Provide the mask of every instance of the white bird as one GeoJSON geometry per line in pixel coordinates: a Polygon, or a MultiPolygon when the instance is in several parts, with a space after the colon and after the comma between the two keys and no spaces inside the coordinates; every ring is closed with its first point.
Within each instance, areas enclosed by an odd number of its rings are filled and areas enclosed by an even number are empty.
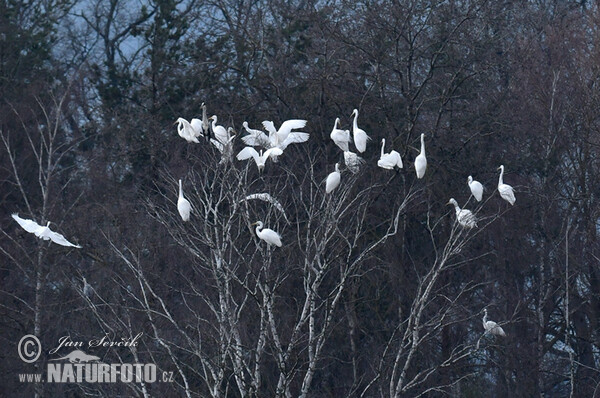
{"type": "Polygon", "coordinates": [[[242,141],[247,145],[252,146],[261,146],[266,149],[270,148],[274,145],[271,141],[269,136],[266,135],[263,131],[255,129],[250,128],[247,122],[245,120],[242,125],[248,134],[248,135],[241,137],[242,141]]]}
{"type": "Polygon", "coordinates": [[[351,141],[350,133],[349,130],[342,130],[337,127],[340,122],[340,118],[336,118],[333,129],[330,134],[330,137],[334,142],[341,150],[345,152],[349,151],[349,144],[351,141]]]}
{"type": "Polygon", "coordinates": [[[256,222],[251,225],[256,225],[256,233],[258,237],[266,242],[270,245],[274,245],[280,247],[282,246],[281,237],[278,233],[268,228],[263,228],[263,224],[260,220],[256,222]]]}
{"type": "Polygon", "coordinates": [[[185,199],[183,195],[182,185],[182,181],[183,180],[179,179],[179,195],[177,205],[178,211],[183,221],[189,221],[191,211],[191,207],[190,202],[186,199],[185,199]]]}
{"type": "Polygon", "coordinates": [[[363,153],[366,150],[367,142],[370,138],[365,131],[359,128],[357,122],[358,114],[358,110],[354,109],[351,116],[354,116],[353,125],[353,137],[355,146],[359,152],[363,153]]]}
{"type": "MultiPolygon", "coordinates": [[[[279,147],[282,151],[286,149],[289,144],[300,143],[307,141],[310,135],[304,132],[293,132],[287,133],[287,137],[281,141],[277,132],[273,129],[268,137],[263,131],[249,128],[248,123],[243,121],[243,126],[249,134],[241,138],[246,145],[255,146],[261,146],[266,149],[269,149],[273,147],[279,147]]],[[[262,122],[265,123],[271,123],[272,126],[272,122],[262,122]]],[[[295,125],[301,125],[299,123],[295,125]]]]}
{"type": "Polygon", "coordinates": [[[180,137],[184,138],[188,143],[199,143],[194,127],[190,124],[187,120],[180,117],[176,122],[177,126],[177,130],[180,137]]]}
{"type": "Polygon", "coordinates": [[[70,242],[62,235],[49,229],[50,221],[48,221],[46,226],[42,226],[38,224],[32,220],[20,218],[17,214],[12,214],[12,218],[19,223],[19,225],[29,233],[33,233],[39,238],[45,240],[52,240],[53,242],[63,246],[81,248],[82,246],[74,244],[70,242]]]}
{"type": "Polygon", "coordinates": [[[497,169],[501,171],[499,178],[498,187],[498,191],[501,197],[513,206],[516,200],[512,186],[503,183],[504,166],[502,165],[497,169]]]}
{"type": "Polygon", "coordinates": [[[351,172],[355,174],[359,172],[360,168],[360,166],[364,163],[364,159],[361,158],[361,157],[354,153],[350,151],[345,151],[344,154],[344,161],[346,166],[351,172]]]}
{"type": "Polygon", "coordinates": [[[232,127],[227,128],[227,133],[229,137],[227,143],[222,143],[218,140],[213,138],[210,139],[211,144],[213,144],[219,151],[222,155],[221,159],[219,164],[223,164],[231,160],[233,153],[233,145],[232,141],[236,136],[232,127]]]}
{"type": "Polygon", "coordinates": [[[451,198],[448,203],[448,205],[452,204],[455,208],[457,220],[462,227],[468,228],[472,228],[477,226],[476,218],[474,214],[469,210],[465,209],[461,209],[455,199],[451,198]]]}
{"type": "Polygon", "coordinates": [[[490,333],[490,334],[499,336],[506,337],[506,335],[503,329],[496,322],[489,320],[488,322],[487,317],[487,309],[484,309],[483,326],[485,330],[485,333],[490,333]]]}
{"type": "Polygon", "coordinates": [[[402,160],[400,155],[397,151],[393,150],[387,154],[384,151],[385,143],[385,139],[382,139],[381,156],[377,163],[379,167],[390,170],[394,169],[395,166],[399,169],[403,169],[403,165],[402,160]]]}
{"type": "Polygon", "coordinates": [[[470,189],[472,194],[479,203],[482,199],[483,192],[483,188],[482,184],[478,181],[474,180],[472,176],[468,176],[468,185],[470,189]]]}
{"type": "Polygon", "coordinates": [[[424,134],[421,134],[421,149],[420,153],[415,159],[414,163],[417,176],[420,179],[424,177],[426,171],[427,165],[427,161],[425,151],[424,134]]]}
{"type": "Polygon", "coordinates": [[[209,119],[212,119],[212,129],[214,134],[214,138],[223,144],[225,144],[229,142],[230,137],[226,128],[220,125],[217,125],[217,121],[218,119],[216,115],[212,115],[209,119]]]}
{"type": "Polygon", "coordinates": [[[327,178],[326,181],[326,193],[330,193],[336,188],[339,186],[341,179],[341,175],[339,169],[339,163],[335,163],[335,171],[330,173],[327,178]]]}
{"type": "MultiPolygon", "coordinates": [[[[269,132],[271,141],[273,146],[278,146],[284,142],[292,132],[292,130],[302,128],[306,126],[307,121],[299,119],[292,119],[283,122],[278,130],[275,127],[272,121],[263,121],[262,123],[264,128],[269,132]]],[[[305,142],[303,141],[295,141],[298,142],[305,142]]],[[[299,132],[293,132],[297,134],[299,132]]]]}
{"type": "Polygon", "coordinates": [[[237,156],[237,160],[245,160],[253,157],[260,172],[264,169],[266,161],[270,156],[278,156],[284,153],[281,149],[274,147],[266,150],[263,155],[263,151],[258,152],[252,147],[246,147],[240,151],[237,156]]]}

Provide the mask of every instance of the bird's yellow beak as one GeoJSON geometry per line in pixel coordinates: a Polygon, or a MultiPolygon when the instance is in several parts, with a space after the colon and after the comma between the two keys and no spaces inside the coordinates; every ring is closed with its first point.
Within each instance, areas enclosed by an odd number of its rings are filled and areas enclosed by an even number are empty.
{"type": "Polygon", "coordinates": [[[252,226],[257,225],[258,222],[253,222],[255,223],[249,224],[252,226]]]}

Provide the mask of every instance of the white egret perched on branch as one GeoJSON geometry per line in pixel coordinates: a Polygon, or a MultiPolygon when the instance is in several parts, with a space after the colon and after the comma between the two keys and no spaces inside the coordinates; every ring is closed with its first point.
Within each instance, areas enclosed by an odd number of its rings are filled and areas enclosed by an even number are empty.
{"type": "Polygon", "coordinates": [[[455,208],[457,220],[462,227],[468,228],[472,228],[477,226],[476,218],[474,214],[469,210],[465,209],[461,209],[455,199],[451,198],[448,203],[448,205],[452,204],[455,208]]]}
{"type": "Polygon", "coordinates": [[[82,246],[74,244],[70,242],[62,235],[49,229],[50,221],[48,221],[46,226],[42,226],[38,224],[32,220],[20,218],[17,214],[12,214],[12,218],[19,223],[22,228],[28,232],[35,234],[39,238],[45,240],[52,240],[53,242],[63,246],[81,248],[82,246]]]}
{"type": "Polygon", "coordinates": [[[180,117],[176,122],[177,126],[177,130],[180,137],[184,138],[188,143],[199,143],[197,136],[196,131],[192,125],[185,119],[180,117]]]}
{"type": "Polygon", "coordinates": [[[348,130],[342,130],[338,128],[340,122],[340,118],[336,118],[333,129],[330,134],[330,137],[334,142],[341,150],[345,152],[349,151],[349,143],[351,142],[350,131],[348,130]]]}
{"type": "Polygon", "coordinates": [[[414,163],[417,176],[420,179],[424,177],[426,170],[427,166],[427,162],[425,150],[424,134],[422,132],[421,137],[421,149],[420,153],[415,159],[414,163]]]}
{"type": "Polygon", "coordinates": [[[191,211],[191,207],[190,202],[186,199],[184,197],[182,187],[182,181],[183,180],[179,179],[179,195],[177,205],[178,211],[183,221],[189,221],[191,211]]]}
{"type": "Polygon", "coordinates": [[[264,169],[266,161],[270,156],[279,156],[284,152],[280,149],[275,147],[266,150],[263,155],[263,151],[258,152],[252,147],[246,147],[240,151],[237,156],[237,160],[245,160],[253,157],[260,172],[264,169]]]}
{"type": "Polygon", "coordinates": [[[221,159],[219,164],[223,164],[227,162],[231,159],[233,152],[233,145],[232,140],[236,137],[235,132],[232,127],[228,127],[227,134],[229,137],[227,142],[223,143],[216,139],[212,138],[210,140],[211,144],[213,144],[219,151],[222,155],[221,159]]]}
{"type": "Polygon", "coordinates": [[[208,118],[212,120],[212,128],[214,135],[214,139],[218,140],[220,143],[225,144],[229,142],[230,137],[226,128],[220,125],[217,125],[217,121],[218,119],[216,115],[214,115],[208,118]]]}
{"type": "Polygon", "coordinates": [[[256,233],[258,237],[266,242],[270,245],[274,245],[280,247],[282,246],[281,237],[278,233],[268,228],[263,228],[263,224],[260,220],[250,225],[256,225],[256,233]]]}
{"type": "MultiPolygon", "coordinates": [[[[292,130],[302,128],[306,126],[307,121],[300,119],[292,119],[283,122],[278,130],[275,127],[273,121],[263,121],[262,123],[264,128],[269,132],[270,140],[273,146],[279,146],[288,139],[289,135],[294,134],[301,134],[298,132],[292,132],[292,130]]],[[[301,136],[296,135],[293,142],[288,142],[288,144],[296,142],[302,142],[307,141],[296,141],[295,139],[301,136]]],[[[308,140],[308,135],[301,137],[306,137],[308,140]]]]}
{"type": "Polygon", "coordinates": [[[341,179],[341,175],[339,169],[339,163],[335,163],[335,171],[330,173],[327,178],[326,181],[326,193],[330,193],[336,188],[339,186],[341,179]]]}
{"type": "Polygon", "coordinates": [[[506,337],[506,335],[503,329],[495,322],[487,319],[488,313],[487,315],[487,310],[486,308],[484,309],[483,326],[485,330],[485,333],[490,333],[490,334],[499,336],[506,337]]]}
{"type": "Polygon", "coordinates": [[[402,160],[400,155],[397,151],[393,150],[389,153],[386,154],[384,151],[385,143],[385,139],[382,139],[381,155],[379,160],[377,164],[379,167],[390,170],[394,169],[395,166],[399,169],[403,169],[403,165],[402,160]]]}
{"type": "Polygon", "coordinates": [[[367,142],[370,138],[365,131],[359,128],[357,122],[358,114],[358,110],[354,109],[351,116],[354,116],[353,125],[353,132],[354,144],[358,151],[362,153],[366,151],[367,142]]]}
{"type": "MultiPolygon", "coordinates": [[[[287,138],[281,141],[277,132],[273,130],[271,131],[268,137],[262,130],[251,129],[246,121],[244,121],[243,126],[249,135],[242,137],[242,141],[247,145],[254,146],[261,146],[266,149],[269,149],[275,147],[285,150],[289,144],[306,142],[309,138],[309,134],[304,132],[291,132],[287,134],[287,138]]],[[[297,123],[296,125],[301,125],[301,123],[297,123]]],[[[271,122],[262,122],[265,123],[273,123],[271,122]]]]}
{"type": "Polygon", "coordinates": [[[472,176],[468,176],[468,185],[472,194],[479,203],[482,199],[483,192],[483,188],[482,184],[478,181],[474,180],[472,176]]]}
{"type": "Polygon", "coordinates": [[[355,174],[359,172],[360,168],[360,166],[364,163],[364,159],[361,158],[361,157],[354,153],[350,151],[345,151],[344,154],[344,161],[346,166],[351,172],[355,174]]]}
{"type": "Polygon", "coordinates": [[[503,183],[504,166],[502,164],[497,170],[501,170],[500,177],[499,175],[498,190],[499,192],[501,197],[512,205],[514,205],[514,204],[516,200],[512,186],[503,183]]]}

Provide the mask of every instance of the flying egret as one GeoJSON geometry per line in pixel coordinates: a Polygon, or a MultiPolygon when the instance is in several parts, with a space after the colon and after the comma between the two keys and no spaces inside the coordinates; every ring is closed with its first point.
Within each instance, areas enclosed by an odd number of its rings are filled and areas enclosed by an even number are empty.
{"type": "Polygon", "coordinates": [[[335,171],[330,173],[327,178],[326,181],[326,193],[330,193],[336,188],[339,186],[341,179],[341,175],[339,169],[339,163],[335,163],[335,171]]]}
{"type": "Polygon", "coordinates": [[[513,206],[516,200],[512,186],[503,183],[504,166],[502,165],[497,169],[501,171],[499,178],[498,187],[498,191],[501,197],[513,206]]]}
{"type": "Polygon", "coordinates": [[[260,220],[250,225],[256,225],[256,233],[258,237],[266,242],[270,245],[274,245],[280,247],[282,246],[281,237],[278,233],[268,228],[263,228],[263,224],[260,220]]]}
{"type": "Polygon", "coordinates": [[[350,171],[355,174],[359,172],[360,168],[360,166],[364,163],[364,159],[363,159],[356,154],[350,151],[345,151],[344,154],[344,160],[345,164],[350,171]]]}
{"type": "Polygon", "coordinates": [[[487,313],[487,309],[485,308],[484,310],[483,325],[485,332],[484,334],[489,332],[490,334],[499,336],[506,337],[506,335],[503,329],[496,322],[489,320],[488,322],[487,318],[488,314],[487,313]]]}
{"type": "Polygon", "coordinates": [[[342,130],[338,128],[340,122],[340,118],[336,118],[333,129],[330,134],[330,137],[334,142],[341,150],[345,152],[349,151],[349,144],[351,141],[350,133],[349,130],[342,130]]]}
{"type": "Polygon", "coordinates": [[[475,180],[474,181],[472,176],[468,176],[468,185],[472,194],[479,203],[482,199],[483,191],[483,187],[481,183],[475,180]]]}
{"type": "Polygon", "coordinates": [[[218,119],[216,115],[212,115],[209,119],[212,119],[212,129],[214,134],[214,138],[220,142],[220,143],[225,144],[229,142],[230,137],[226,128],[220,125],[217,125],[217,121],[218,119]]]}
{"type": "Polygon", "coordinates": [[[177,126],[177,130],[180,137],[184,138],[188,143],[199,143],[194,128],[186,119],[179,117],[176,122],[177,126]]]}
{"type": "Polygon", "coordinates": [[[425,151],[424,135],[422,132],[421,137],[421,149],[420,153],[415,159],[414,163],[417,176],[420,179],[424,177],[426,171],[427,165],[427,161],[425,151]]]}
{"type": "Polygon", "coordinates": [[[191,207],[190,202],[186,199],[185,199],[183,195],[182,185],[182,181],[183,180],[179,179],[179,195],[177,205],[178,211],[183,221],[189,221],[191,211],[191,207]]]}
{"type": "Polygon", "coordinates": [[[266,150],[263,155],[263,151],[258,152],[252,147],[246,147],[240,151],[237,156],[237,160],[245,160],[253,157],[260,172],[264,169],[266,161],[270,156],[278,156],[284,153],[281,149],[274,147],[266,150]]]}
{"type": "Polygon", "coordinates": [[[394,169],[395,166],[399,169],[403,169],[403,165],[402,160],[400,155],[397,151],[393,150],[387,154],[384,151],[385,143],[385,139],[382,139],[381,156],[377,163],[379,167],[390,170],[394,169]]]}
{"type": "Polygon", "coordinates": [[[365,131],[359,128],[357,122],[358,114],[358,110],[354,109],[351,116],[354,116],[353,125],[353,132],[354,144],[358,151],[362,153],[366,151],[367,142],[370,138],[365,131]]]}
{"type": "Polygon", "coordinates": [[[70,242],[62,235],[49,229],[50,221],[48,221],[46,226],[42,226],[38,224],[32,220],[20,218],[17,214],[12,214],[12,218],[19,223],[19,225],[29,233],[33,233],[39,238],[45,240],[52,240],[53,242],[63,246],[81,248],[82,246],[74,244],[70,242]]]}
{"type": "Polygon", "coordinates": [[[472,228],[477,226],[476,218],[474,214],[469,210],[465,209],[461,209],[455,199],[451,198],[448,203],[448,205],[452,204],[455,208],[457,220],[462,227],[468,228],[472,228]]]}
{"type": "MultiPolygon", "coordinates": [[[[299,119],[292,119],[283,122],[278,130],[275,127],[272,121],[263,121],[262,123],[264,128],[269,132],[271,140],[273,146],[277,146],[284,142],[292,132],[292,130],[302,128],[306,126],[307,121],[299,119]]],[[[298,142],[304,142],[302,141],[295,141],[298,142]]]]}

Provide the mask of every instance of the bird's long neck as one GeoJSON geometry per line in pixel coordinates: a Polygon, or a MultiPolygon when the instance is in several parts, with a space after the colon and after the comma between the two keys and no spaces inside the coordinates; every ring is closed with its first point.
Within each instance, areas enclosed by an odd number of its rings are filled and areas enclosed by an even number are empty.
{"type": "Polygon", "coordinates": [[[357,120],[358,116],[358,112],[356,112],[358,111],[354,112],[353,129],[356,130],[358,129],[357,120]]]}
{"type": "Polygon", "coordinates": [[[502,185],[503,183],[503,178],[504,168],[502,167],[500,168],[501,172],[499,178],[499,180],[498,185],[502,185]]]}
{"type": "Polygon", "coordinates": [[[385,140],[382,140],[381,155],[382,156],[383,156],[385,152],[384,151],[385,144],[385,140]]]}
{"type": "Polygon", "coordinates": [[[425,155],[425,150],[424,137],[422,134],[421,139],[421,154],[424,155],[425,155]]]}
{"type": "Polygon", "coordinates": [[[179,181],[179,196],[182,197],[183,197],[182,183],[180,179],[179,181]]]}
{"type": "Polygon", "coordinates": [[[487,311],[484,311],[483,324],[485,325],[487,322],[487,311]]]}

